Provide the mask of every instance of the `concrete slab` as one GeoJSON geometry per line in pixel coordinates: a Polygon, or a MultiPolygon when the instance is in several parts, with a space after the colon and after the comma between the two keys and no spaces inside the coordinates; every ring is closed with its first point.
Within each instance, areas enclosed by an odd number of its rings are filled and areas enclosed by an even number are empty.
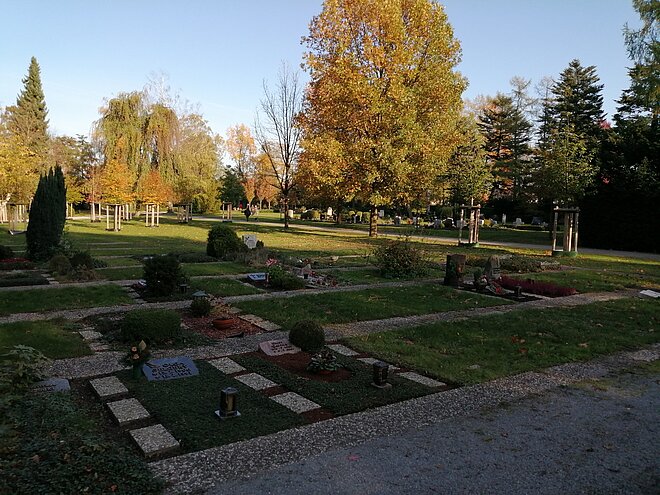
{"type": "Polygon", "coordinates": [[[413,372],[404,372],[397,375],[424,385],[431,387],[442,387],[447,385],[442,382],[423,376],[413,372]]]}
{"type": "Polygon", "coordinates": [[[209,365],[210,364],[220,371],[226,374],[232,374],[240,372],[246,369],[231,359],[226,357],[213,360],[208,361],[209,365]]]}
{"type": "Polygon", "coordinates": [[[103,399],[119,395],[128,393],[128,389],[123,384],[116,376],[112,376],[108,377],[95,379],[90,381],[90,384],[98,397],[103,399]]]}
{"type": "Polygon", "coordinates": [[[89,330],[81,330],[83,331],[79,331],[79,333],[85,341],[92,341],[101,339],[104,336],[100,333],[95,331],[89,330]]]}
{"type": "Polygon", "coordinates": [[[305,412],[322,407],[320,405],[294,392],[289,392],[269,397],[273,400],[278,403],[299,414],[305,412]]]}
{"type": "Polygon", "coordinates": [[[142,452],[146,457],[150,457],[180,448],[180,443],[160,424],[128,431],[142,452]]]}
{"type": "Polygon", "coordinates": [[[359,354],[355,351],[341,344],[329,344],[331,345],[327,345],[327,347],[336,352],[343,355],[348,356],[354,356],[359,354]]]}
{"type": "Polygon", "coordinates": [[[235,377],[235,379],[256,390],[261,390],[273,387],[278,386],[278,384],[266,378],[259,374],[255,373],[251,373],[242,375],[235,377]]]}
{"type": "Polygon", "coordinates": [[[267,332],[270,332],[280,330],[281,328],[280,326],[255,315],[247,314],[245,315],[240,315],[239,318],[252,324],[258,327],[267,332]]]}
{"type": "Polygon", "coordinates": [[[137,421],[151,417],[149,413],[137,399],[131,398],[118,401],[107,403],[107,405],[115,419],[120,426],[126,426],[136,421],[137,421]]]}

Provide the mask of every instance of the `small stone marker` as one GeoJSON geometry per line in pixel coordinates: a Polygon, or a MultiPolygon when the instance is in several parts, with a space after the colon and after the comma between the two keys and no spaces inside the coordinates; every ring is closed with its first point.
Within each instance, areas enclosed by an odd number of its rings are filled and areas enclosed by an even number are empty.
{"type": "Polygon", "coordinates": [[[294,392],[289,392],[269,397],[273,400],[278,403],[299,414],[301,413],[320,408],[320,405],[294,392]]]}
{"type": "Polygon", "coordinates": [[[327,345],[328,348],[336,352],[345,356],[354,356],[359,354],[355,351],[341,344],[330,344],[332,345],[327,345]]]}
{"type": "Polygon", "coordinates": [[[262,272],[260,273],[252,273],[247,276],[249,280],[256,282],[265,282],[267,279],[266,273],[262,272]]]}
{"type": "Polygon", "coordinates": [[[91,380],[90,384],[99,398],[106,398],[122,394],[128,393],[128,389],[123,384],[116,376],[107,377],[91,380]]]}
{"type": "Polygon", "coordinates": [[[301,349],[293,345],[286,339],[281,339],[277,340],[272,340],[259,343],[259,349],[267,355],[270,356],[277,356],[285,354],[294,354],[300,352],[301,349]]]}
{"type": "Polygon", "coordinates": [[[240,372],[246,369],[231,359],[226,357],[209,361],[208,362],[217,369],[222,372],[226,374],[232,374],[240,372]]]}
{"type": "Polygon", "coordinates": [[[256,373],[251,373],[242,375],[235,377],[235,379],[255,390],[263,390],[269,388],[278,386],[278,384],[256,373]]]}
{"type": "Polygon", "coordinates": [[[180,447],[180,443],[160,424],[128,431],[146,457],[150,457],[159,454],[171,451],[180,447]]]}
{"type": "Polygon", "coordinates": [[[249,248],[247,249],[255,249],[257,244],[257,236],[254,234],[248,234],[242,236],[242,240],[244,244],[249,248]]]}
{"type": "Polygon", "coordinates": [[[101,339],[104,336],[100,333],[95,331],[87,330],[82,330],[84,331],[79,331],[79,333],[85,341],[92,341],[101,339]]]}
{"type": "Polygon", "coordinates": [[[107,405],[111,412],[120,426],[124,426],[139,420],[148,418],[151,416],[148,412],[137,399],[133,398],[107,403],[107,405]]]}
{"type": "Polygon", "coordinates": [[[239,318],[258,327],[267,332],[270,332],[280,330],[281,328],[280,326],[272,322],[263,319],[255,315],[247,314],[239,316],[239,318]]]}
{"type": "Polygon", "coordinates": [[[190,357],[180,357],[156,359],[150,360],[143,365],[143,372],[149,381],[160,381],[183,378],[194,376],[200,373],[190,357]]]}
{"type": "Polygon", "coordinates": [[[442,387],[447,385],[442,382],[423,376],[413,372],[404,372],[397,375],[405,378],[430,387],[442,387]]]}
{"type": "Polygon", "coordinates": [[[64,391],[70,391],[70,384],[68,380],[64,378],[50,378],[45,380],[35,383],[32,387],[33,392],[41,394],[64,391]]]}

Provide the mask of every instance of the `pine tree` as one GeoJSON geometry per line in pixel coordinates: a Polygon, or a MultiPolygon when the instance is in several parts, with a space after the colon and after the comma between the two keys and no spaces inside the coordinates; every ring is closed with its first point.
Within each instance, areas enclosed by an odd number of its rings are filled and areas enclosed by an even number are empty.
{"type": "Polygon", "coordinates": [[[41,81],[40,68],[36,58],[32,57],[27,76],[23,79],[24,87],[17,98],[16,105],[7,108],[9,132],[19,137],[24,144],[33,152],[42,157],[46,156],[48,141],[48,129],[47,110],[41,81]]]}
{"type": "Polygon", "coordinates": [[[26,241],[28,256],[34,260],[44,260],[51,256],[60,243],[66,217],[66,190],[64,176],[60,167],[56,165],[55,169],[50,169],[48,174],[41,176],[30,210],[28,227],[26,234],[26,241]]]}

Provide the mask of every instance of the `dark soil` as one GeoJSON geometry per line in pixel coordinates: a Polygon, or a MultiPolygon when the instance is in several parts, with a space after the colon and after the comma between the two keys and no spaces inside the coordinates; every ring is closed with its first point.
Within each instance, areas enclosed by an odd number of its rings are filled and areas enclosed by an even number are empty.
{"type": "Polygon", "coordinates": [[[328,374],[320,374],[309,372],[306,369],[311,359],[311,355],[305,352],[299,352],[295,354],[285,354],[278,356],[268,356],[260,352],[255,352],[247,354],[269,361],[286,370],[297,375],[311,380],[325,382],[339,382],[347,379],[352,376],[351,372],[345,368],[341,368],[328,374]]]}
{"type": "Polygon", "coordinates": [[[216,313],[212,315],[203,317],[195,317],[186,312],[182,314],[182,321],[190,331],[203,335],[212,339],[219,340],[227,338],[251,335],[259,334],[265,332],[260,328],[239,318],[235,315],[216,313]],[[211,322],[216,318],[229,317],[233,320],[230,328],[224,329],[216,329],[211,322]]]}

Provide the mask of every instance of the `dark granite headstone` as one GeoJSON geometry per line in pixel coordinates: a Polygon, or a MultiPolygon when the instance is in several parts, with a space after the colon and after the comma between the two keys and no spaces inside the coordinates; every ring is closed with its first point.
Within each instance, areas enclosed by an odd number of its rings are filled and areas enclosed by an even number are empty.
{"type": "Polygon", "coordinates": [[[63,378],[49,378],[49,379],[38,382],[34,384],[32,388],[35,393],[50,393],[55,392],[66,391],[70,390],[70,385],[68,380],[63,378]]]}
{"type": "Polygon", "coordinates": [[[143,372],[149,381],[160,381],[191,377],[200,374],[193,361],[188,357],[175,357],[173,358],[152,359],[143,365],[143,372]]]}
{"type": "Polygon", "coordinates": [[[466,255],[458,254],[454,254],[450,255],[447,255],[446,269],[444,281],[444,285],[457,287],[462,283],[466,260],[466,255]]]}

